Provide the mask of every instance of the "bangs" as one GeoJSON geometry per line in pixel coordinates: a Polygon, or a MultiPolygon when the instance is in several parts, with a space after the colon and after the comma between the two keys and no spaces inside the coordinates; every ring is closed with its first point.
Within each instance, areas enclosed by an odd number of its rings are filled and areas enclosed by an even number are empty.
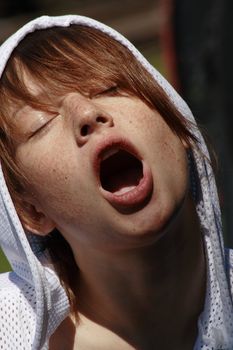
{"type": "Polygon", "coordinates": [[[107,35],[95,29],[84,26],[76,25],[72,25],[69,29],[65,28],[55,27],[50,29],[42,30],[29,34],[19,45],[14,51],[1,80],[1,84],[2,88],[1,95],[4,95],[4,103],[6,106],[6,100],[17,105],[27,104],[35,108],[44,109],[49,109],[54,97],[62,96],[67,93],[76,91],[84,95],[91,97],[105,89],[109,88],[116,85],[120,90],[132,94],[142,96],[130,74],[130,67],[139,74],[140,67],[129,51],[123,46],[107,35]],[[30,88],[28,82],[28,78],[39,87],[40,92],[39,97],[30,88]]]}

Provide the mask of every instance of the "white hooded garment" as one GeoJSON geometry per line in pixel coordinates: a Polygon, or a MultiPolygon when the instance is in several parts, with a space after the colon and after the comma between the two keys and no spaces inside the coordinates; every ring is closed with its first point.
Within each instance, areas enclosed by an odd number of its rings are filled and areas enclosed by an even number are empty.
{"type": "MultiPolygon", "coordinates": [[[[48,349],[48,341],[50,336],[61,322],[69,314],[69,305],[67,297],[55,273],[49,267],[45,267],[36,255],[37,248],[32,239],[29,243],[18,217],[8,191],[0,168],[0,245],[12,266],[13,272],[0,275],[0,350],[31,350],[48,349]]],[[[225,251],[223,246],[220,210],[213,172],[208,161],[209,155],[203,139],[197,128],[193,126],[192,132],[200,142],[200,147],[204,157],[194,150],[194,158],[197,177],[200,187],[200,195],[196,203],[196,207],[203,233],[206,255],[206,272],[207,276],[205,304],[198,322],[198,335],[194,349],[233,350],[233,255],[229,250],[225,251]]],[[[96,28],[106,33],[127,47],[161,86],[177,109],[188,119],[195,123],[193,116],[187,105],[162,76],[147,61],[128,40],[118,33],[105,25],[86,17],[70,15],[69,16],[51,17],[43,16],[28,23],[7,40],[0,48],[0,77],[13,50],[27,34],[36,30],[57,26],[67,27],[71,24],[80,24],[96,28]]]]}

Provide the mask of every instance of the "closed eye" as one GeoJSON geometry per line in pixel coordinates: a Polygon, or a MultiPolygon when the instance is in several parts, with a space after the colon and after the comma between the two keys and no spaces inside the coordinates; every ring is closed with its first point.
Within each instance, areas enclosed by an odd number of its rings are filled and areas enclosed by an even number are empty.
{"type": "Polygon", "coordinates": [[[34,138],[35,137],[40,136],[45,133],[47,133],[52,125],[54,120],[55,120],[58,115],[58,114],[51,116],[50,115],[50,119],[46,119],[46,122],[45,120],[42,122],[44,123],[39,125],[32,129],[35,129],[31,131],[28,134],[28,139],[34,138]]]}
{"type": "Polygon", "coordinates": [[[124,97],[128,97],[133,94],[128,91],[121,88],[117,85],[114,85],[104,90],[103,91],[100,95],[103,94],[101,95],[106,95],[110,97],[119,96],[124,97]]]}
{"type": "Polygon", "coordinates": [[[111,87],[103,91],[104,94],[111,95],[117,95],[115,94],[119,93],[119,89],[117,85],[113,86],[111,86],[111,87]]]}
{"type": "Polygon", "coordinates": [[[110,87],[97,92],[98,93],[93,94],[94,99],[95,98],[102,97],[104,95],[111,96],[115,96],[120,95],[120,91],[117,85],[114,85],[110,87]]]}

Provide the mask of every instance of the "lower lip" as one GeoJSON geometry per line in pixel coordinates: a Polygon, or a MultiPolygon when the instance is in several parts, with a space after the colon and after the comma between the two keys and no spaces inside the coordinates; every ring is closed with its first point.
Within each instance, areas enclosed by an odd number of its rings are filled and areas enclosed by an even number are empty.
{"type": "Polygon", "coordinates": [[[109,192],[105,190],[101,187],[101,191],[103,195],[104,198],[111,204],[116,207],[118,207],[124,209],[130,209],[141,205],[151,196],[153,189],[153,180],[151,170],[145,165],[147,164],[143,164],[143,177],[140,181],[138,185],[134,188],[125,193],[117,195],[113,193],[109,192]]]}

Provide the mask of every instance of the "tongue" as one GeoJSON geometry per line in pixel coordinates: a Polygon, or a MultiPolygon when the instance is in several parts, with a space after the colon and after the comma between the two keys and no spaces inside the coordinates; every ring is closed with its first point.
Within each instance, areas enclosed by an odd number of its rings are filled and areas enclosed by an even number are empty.
{"type": "Polygon", "coordinates": [[[120,195],[128,192],[135,188],[138,184],[139,184],[141,175],[141,171],[137,169],[128,169],[130,170],[125,170],[121,173],[113,174],[111,176],[108,180],[108,190],[116,195],[120,195]]]}

